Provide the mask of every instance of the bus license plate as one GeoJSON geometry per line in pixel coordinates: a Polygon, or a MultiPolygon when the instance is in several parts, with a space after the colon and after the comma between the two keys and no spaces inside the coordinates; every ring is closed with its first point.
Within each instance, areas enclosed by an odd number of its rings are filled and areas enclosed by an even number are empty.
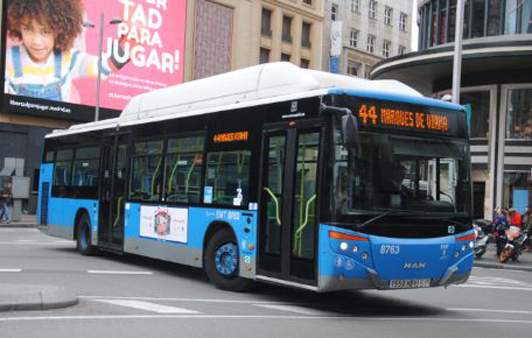
{"type": "Polygon", "coordinates": [[[390,280],[390,281],[389,285],[390,289],[394,289],[415,288],[425,288],[430,287],[430,279],[412,279],[408,280],[390,280]]]}

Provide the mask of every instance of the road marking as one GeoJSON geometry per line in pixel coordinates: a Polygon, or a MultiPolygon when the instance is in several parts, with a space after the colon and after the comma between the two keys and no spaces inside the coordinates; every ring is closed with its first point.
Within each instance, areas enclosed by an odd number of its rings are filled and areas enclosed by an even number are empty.
{"type": "Polygon", "coordinates": [[[302,307],[301,306],[285,305],[260,304],[253,304],[254,306],[271,309],[277,310],[284,311],[292,312],[305,315],[319,316],[324,314],[323,311],[320,311],[302,307]]]}
{"type": "Polygon", "coordinates": [[[520,314],[532,314],[532,311],[511,310],[504,310],[484,309],[478,309],[458,308],[448,308],[445,310],[450,311],[455,311],[476,312],[480,312],[499,313],[520,314]]]}
{"type": "Polygon", "coordinates": [[[160,297],[137,297],[133,296],[129,297],[111,296],[99,295],[101,296],[86,296],[82,295],[77,298],[86,299],[113,299],[136,300],[159,301],[168,301],[191,302],[200,302],[223,303],[253,304],[264,304],[287,305],[305,305],[309,306],[314,305],[311,303],[305,303],[283,302],[260,301],[252,300],[239,300],[217,299],[200,299],[182,298],[160,297]]]}
{"type": "Polygon", "coordinates": [[[22,269],[0,269],[0,273],[17,273],[22,272],[22,269]]]}
{"type": "Polygon", "coordinates": [[[173,307],[141,301],[127,300],[96,299],[95,301],[126,307],[128,307],[163,314],[200,314],[200,312],[190,310],[181,308],[173,307]]]}
{"type": "Polygon", "coordinates": [[[103,270],[88,270],[87,272],[90,274],[106,274],[125,275],[153,275],[153,272],[149,271],[123,271],[103,270]]]}
{"type": "Polygon", "coordinates": [[[73,245],[76,243],[72,242],[60,242],[53,241],[55,242],[0,242],[0,245],[40,245],[44,246],[53,245],[65,245],[65,244],[74,246],[73,245]]]}
{"type": "Polygon", "coordinates": [[[37,240],[16,240],[16,242],[21,242],[30,243],[37,242],[37,240]]]}
{"type": "Polygon", "coordinates": [[[115,320],[124,319],[128,320],[149,319],[202,319],[254,319],[265,320],[269,319],[276,320],[351,320],[383,322],[389,321],[394,322],[446,322],[463,323],[510,324],[519,324],[532,325],[532,320],[519,320],[505,319],[483,318],[479,319],[457,318],[437,318],[415,317],[404,318],[400,317],[367,317],[345,316],[288,316],[284,315],[266,316],[256,315],[258,316],[248,315],[110,315],[108,316],[96,315],[94,316],[57,316],[35,317],[14,317],[0,318],[0,322],[42,321],[49,321],[53,320],[57,321],[78,320],[115,320]]]}
{"type": "Polygon", "coordinates": [[[498,286],[478,285],[470,285],[464,284],[466,285],[456,285],[452,287],[467,288],[474,288],[493,289],[510,290],[519,291],[532,291],[532,287],[512,287],[498,286]]]}

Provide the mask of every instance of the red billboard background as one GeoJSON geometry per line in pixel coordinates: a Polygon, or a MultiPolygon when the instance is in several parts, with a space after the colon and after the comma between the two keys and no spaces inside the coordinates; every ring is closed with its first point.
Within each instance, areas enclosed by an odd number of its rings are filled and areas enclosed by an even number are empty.
{"type": "MultiPolygon", "coordinates": [[[[122,110],[132,97],[145,92],[181,83],[183,78],[186,19],[186,0],[82,0],[84,7],[84,21],[93,23],[94,27],[83,28],[83,32],[76,38],[73,48],[98,57],[100,33],[100,16],[104,12],[103,39],[103,63],[112,53],[118,61],[130,60],[120,69],[115,71],[108,76],[102,76],[101,84],[100,107],[105,110],[122,110]],[[117,24],[110,24],[110,21],[118,17],[122,22],[117,24]]],[[[75,118],[77,110],[85,110],[84,116],[90,116],[88,109],[96,106],[97,79],[93,77],[80,77],[72,80],[72,90],[69,97],[63,97],[61,102],[70,109],[58,109],[60,102],[39,99],[23,98],[14,94],[4,96],[3,108],[9,111],[18,112],[62,118],[62,117],[85,121],[86,118],[75,118]],[[35,106],[33,102],[42,103],[48,102],[52,108],[47,111],[46,108],[28,109],[35,106]],[[29,103],[25,112],[23,102],[29,103]]],[[[7,37],[7,48],[21,42],[7,37]]],[[[9,0],[5,10],[13,0],[9,0]]],[[[106,118],[105,113],[101,118],[106,118]]],[[[7,88],[3,90],[8,93],[7,88]]]]}

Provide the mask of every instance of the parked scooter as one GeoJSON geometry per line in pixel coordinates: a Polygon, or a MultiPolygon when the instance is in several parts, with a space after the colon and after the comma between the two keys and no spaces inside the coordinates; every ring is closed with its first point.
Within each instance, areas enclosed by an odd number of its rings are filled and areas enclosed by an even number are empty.
{"type": "Polygon", "coordinates": [[[505,240],[505,244],[503,249],[499,257],[500,262],[506,263],[511,257],[512,261],[517,261],[519,257],[523,250],[524,244],[528,237],[526,234],[520,232],[519,228],[513,226],[508,229],[502,232],[501,238],[505,240]]]}
{"type": "Polygon", "coordinates": [[[474,251],[476,259],[480,259],[486,252],[489,241],[489,229],[491,226],[491,222],[484,220],[475,220],[473,223],[474,230],[476,235],[476,238],[474,246],[474,251]]]}

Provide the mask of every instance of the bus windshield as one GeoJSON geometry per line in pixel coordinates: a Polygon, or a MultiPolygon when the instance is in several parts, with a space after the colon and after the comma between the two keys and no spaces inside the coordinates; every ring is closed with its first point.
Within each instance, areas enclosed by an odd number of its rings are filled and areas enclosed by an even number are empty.
{"type": "Polygon", "coordinates": [[[470,213],[471,193],[469,170],[468,150],[466,141],[415,137],[375,133],[360,133],[359,145],[353,149],[344,148],[337,130],[333,173],[334,181],[331,194],[334,213],[338,216],[377,214],[387,210],[408,210],[429,215],[444,214],[449,217],[459,214],[466,216],[470,213]]]}

